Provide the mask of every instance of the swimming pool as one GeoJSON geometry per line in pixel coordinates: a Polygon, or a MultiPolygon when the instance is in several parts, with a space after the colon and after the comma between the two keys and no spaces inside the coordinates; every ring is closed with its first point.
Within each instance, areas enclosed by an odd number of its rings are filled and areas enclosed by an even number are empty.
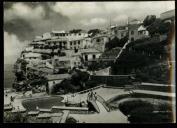
{"type": "Polygon", "coordinates": [[[32,99],[27,99],[22,101],[22,104],[24,108],[26,108],[27,111],[32,111],[36,110],[37,105],[39,108],[48,109],[49,109],[53,106],[64,106],[64,103],[60,102],[63,100],[63,97],[57,96],[51,96],[49,97],[43,97],[32,99]]]}

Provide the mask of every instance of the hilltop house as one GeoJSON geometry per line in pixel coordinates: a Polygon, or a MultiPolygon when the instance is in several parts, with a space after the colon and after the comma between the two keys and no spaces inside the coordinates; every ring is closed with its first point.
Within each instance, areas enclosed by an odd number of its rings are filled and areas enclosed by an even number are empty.
{"type": "Polygon", "coordinates": [[[129,40],[130,42],[134,41],[138,39],[141,39],[149,37],[149,33],[143,25],[139,24],[132,24],[134,25],[129,25],[129,40]]]}
{"type": "Polygon", "coordinates": [[[34,47],[34,49],[38,49],[36,48],[43,49],[58,49],[56,48],[63,49],[78,49],[85,48],[89,47],[91,40],[92,39],[88,38],[87,39],[88,35],[87,33],[82,31],[78,32],[73,32],[57,31],[53,31],[50,33],[45,33],[41,36],[37,36],[30,45],[34,47]]]}
{"type": "Polygon", "coordinates": [[[112,36],[113,35],[114,35],[118,38],[121,39],[125,37],[127,34],[128,36],[128,26],[117,26],[111,29],[112,36]]]}

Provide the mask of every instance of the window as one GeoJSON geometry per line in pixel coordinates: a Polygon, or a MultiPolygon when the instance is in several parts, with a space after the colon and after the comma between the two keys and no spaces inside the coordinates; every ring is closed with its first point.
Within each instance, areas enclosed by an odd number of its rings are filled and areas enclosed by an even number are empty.
{"type": "Polygon", "coordinates": [[[134,31],[131,31],[131,35],[135,34],[134,33],[134,31]]]}
{"type": "Polygon", "coordinates": [[[98,42],[100,42],[100,39],[95,40],[98,42]]]}
{"type": "Polygon", "coordinates": [[[117,34],[117,30],[115,30],[115,34],[117,34]]]}
{"type": "Polygon", "coordinates": [[[125,36],[124,35],[124,33],[121,33],[121,37],[125,36]]]}
{"type": "Polygon", "coordinates": [[[139,33],[138,31],[139,35],[143,34],[143,31],[139,31],[139,33]]]}
{"type": "Polygon", "coordinates": [[[64,43],[65,46],[67,42],[66,41],[62,42],[64,43]]]}
{"type": "Polygon", "coordinates": [[[81,35],[81,33],[78,34],[81,35]]]}
{"type": "Polygon", "coordinates": [[[72,42],[70,42],[70,45],[72,45],[72,42]]]}
{"type": "Polygon", "coordinates": [[[74,41],[74,45],[76,45],[76,41],[74,41]]]}
{"type": "Polygon", "coordinates": [[[80,45],[80,41],[78,41],[79,46],[80,45]]]}
{"type": "Polygon", "coordinates": [[[88,61],[88,55],[85,55],[85,61],[88,61]]]}
{"type": "Polygon", "coordinates": [[[96,55],[93,54],[93,59],[96,59],[96,55]]]}
{"type": "Polygon", "coordinates": [[[132,36],[131,41],[131,42],[135,40],[134,39],[132,36]]]}

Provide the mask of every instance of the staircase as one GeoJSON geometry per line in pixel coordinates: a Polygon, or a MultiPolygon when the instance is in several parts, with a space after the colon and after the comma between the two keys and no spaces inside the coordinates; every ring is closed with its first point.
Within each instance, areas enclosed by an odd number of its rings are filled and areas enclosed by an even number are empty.
{"type": "Polygon", "coordinates": [[[127,41],[122,48],[114,60],[114,64],[120,56],[126,48],[129,43],[132,43],[128,41],[127,41]]]}

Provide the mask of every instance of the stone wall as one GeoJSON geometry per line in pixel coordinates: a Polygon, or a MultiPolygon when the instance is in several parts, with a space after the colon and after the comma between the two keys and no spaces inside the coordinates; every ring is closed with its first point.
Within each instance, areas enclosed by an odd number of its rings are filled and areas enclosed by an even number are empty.
{"type": "Polygon", "coordinates": [[[101,84],[105,84],[109,86],[123,87],[125,84],[130,84],[130,82],[131,82],[129,78],[131,76],[129,75],[92,75],[91,78],[91,80],[96,81],[101,84]]]}

